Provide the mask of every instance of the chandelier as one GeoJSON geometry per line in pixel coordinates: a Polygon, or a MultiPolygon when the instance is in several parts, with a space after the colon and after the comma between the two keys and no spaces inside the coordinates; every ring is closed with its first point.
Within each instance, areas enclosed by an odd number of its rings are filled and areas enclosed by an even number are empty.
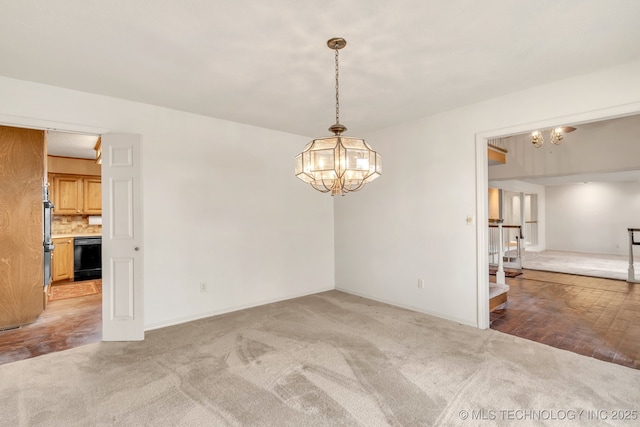
{"type": "MultiPolygon", "coordinates": [[[[559,127],[548,130],[549,134],[549,140],[552,144],[559,145],[563,139],[563,134],[566,133],[572,132],[577,128],[571,127],[559,127]]],[[[537,149],[543,145],[544,141],[543,131],[539,131],[535,130],[537,131],[532,132],[532,143],[537,149]]]]}
{"type": "Polygon", "coordinates": [[[344,195],[349,192],[357,191],[363,188],[365,184],[374,180],[381,175],[381,156],[373,150],[365,140],[358,138],[341,136],[348,129],[339,122],[339,50],[346,46],[346,41],[341,38],[333,38],[327,41],[328,48],[335,50],[335,56],[336,122],[328,129],[335,134],[329,137],[315,139],[311,141],[295,159],[295,176],[309,184],[315,189],[323,193],[330,192],[332,196],[337,195],[344,195]]]}

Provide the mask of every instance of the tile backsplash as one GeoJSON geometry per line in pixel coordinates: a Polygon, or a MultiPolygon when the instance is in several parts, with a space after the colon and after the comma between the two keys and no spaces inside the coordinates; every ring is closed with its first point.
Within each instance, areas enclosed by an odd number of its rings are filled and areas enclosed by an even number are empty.
{"type": "Polygon", "coordinates": [[[89,221],[87,216],[77,215],[79,216],[61,215],[54,215],[52,219],[52,234],[74,234],[85,233],[90,234],[97,233],[101,233],[101,225],[89,225],[89,221]]]}

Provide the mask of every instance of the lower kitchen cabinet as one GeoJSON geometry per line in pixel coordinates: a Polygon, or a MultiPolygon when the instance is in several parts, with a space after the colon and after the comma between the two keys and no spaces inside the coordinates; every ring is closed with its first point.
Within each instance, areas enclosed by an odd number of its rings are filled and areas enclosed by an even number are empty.
{"type": "Polygon", "coordinates": [[[52,282],[63,280],[72,280],[74,273],[74,241],[72,237],[67,238],[56,238],[52,239],[54,246],[52,261],[52,282]]]}

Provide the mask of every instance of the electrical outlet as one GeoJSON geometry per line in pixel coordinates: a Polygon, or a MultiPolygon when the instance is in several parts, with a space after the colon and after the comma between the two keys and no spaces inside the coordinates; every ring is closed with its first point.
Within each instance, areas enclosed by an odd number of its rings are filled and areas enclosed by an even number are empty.
{"type": "Polygon", "coordinates": [[[420,278],[418,280],[418,288],[420,289],[424,289],[424,279],[420,278]]]}
{"type": "Polygon", "coordinates": [[[200,292],[202,292],[203,293],[207,291],[207,286],[206,282],[201,282],[200,285],[200,292]]]}

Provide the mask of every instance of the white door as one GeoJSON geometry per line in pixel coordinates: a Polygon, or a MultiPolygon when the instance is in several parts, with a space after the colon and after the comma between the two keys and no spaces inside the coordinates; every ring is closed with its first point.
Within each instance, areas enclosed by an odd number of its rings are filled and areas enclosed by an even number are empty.
{"type": "Polygon", "coordinates": [[[143,290],[142,221],[140,156],[141,148],[141,139],[140,135],[122,134],[103,134],[102,139],[102,215],[103,307],[103,341],[131,341],[144,339],[143,290]]]}

